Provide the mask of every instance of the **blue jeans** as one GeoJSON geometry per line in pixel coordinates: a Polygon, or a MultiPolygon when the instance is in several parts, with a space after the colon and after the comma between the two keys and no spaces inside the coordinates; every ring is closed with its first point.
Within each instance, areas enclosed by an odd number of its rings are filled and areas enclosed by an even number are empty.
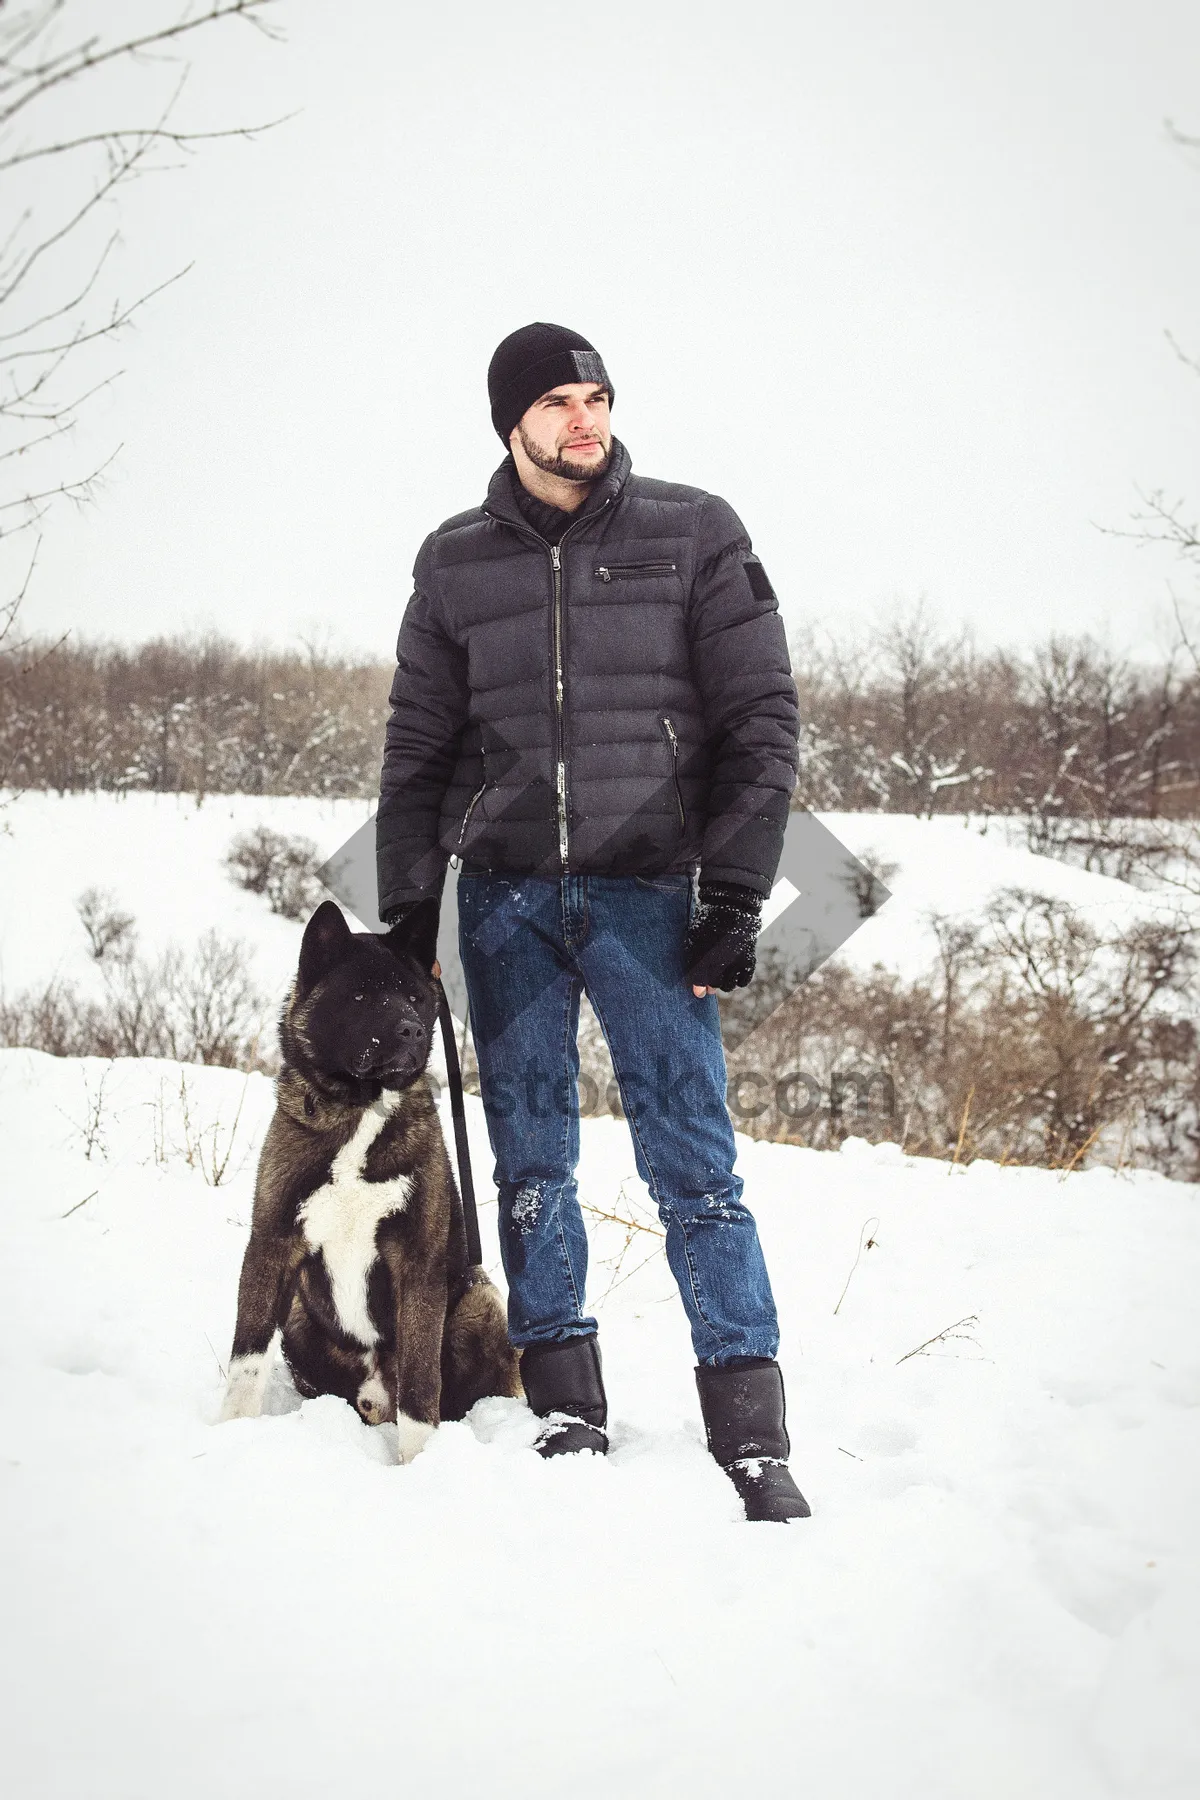
{"type": "Polygon", "coordinates": [[[683,967],[683,939],[695,893],[690,875],[523,877],[473,870],[467,865],[458,876],[459,941],[499,1199],[500,1246],[509,1289],[509,1333],[516,1347],[591,1334],[598,1327],[584,1309],[588,1243],[574,1180],[580,1148],[577,1033],[581,993],[586,991],[607,1041],[632,1137],[637,1171],[649,1188],[666,1231],[666,1257],[682,1296],[698,1362],[719,1365],[741,1356],[775,1357],[778,1346],[777,1315],[755,1223],[741,1199],[743,1180],[733,1171],[735,1140],[725,1100],[727,1078],[716,996],[694,997],[683,967]]]}

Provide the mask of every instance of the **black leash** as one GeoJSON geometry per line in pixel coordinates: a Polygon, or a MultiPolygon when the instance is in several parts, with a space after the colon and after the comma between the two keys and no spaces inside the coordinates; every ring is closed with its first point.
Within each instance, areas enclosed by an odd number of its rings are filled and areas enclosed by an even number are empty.
{"type": "Polygon", "coordinates": [[[464,1094],[453,1020],[446,995],[440,979],[435,978],[438,995],[438,1013],[442,1029],[446,1064],[451,1094],[451,1104],[466,1237],[468,1263],[473,1266],[481,1264],[482,1255],[477,1210],[471,1168],[465,1115],[464,1094]]]}

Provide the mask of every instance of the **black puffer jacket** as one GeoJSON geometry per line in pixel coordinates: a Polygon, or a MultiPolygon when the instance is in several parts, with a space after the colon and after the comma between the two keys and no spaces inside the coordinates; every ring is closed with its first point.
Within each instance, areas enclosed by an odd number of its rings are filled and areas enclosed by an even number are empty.
{"type": "Polygon", "coordinates": [[[776,598],[739,519],[724,501],[699,489],[632,476],[626,449],[615,439],[611,466],[553,549],[532,528],[516,504],[511,456],[495,472],[484,505],[446,521],[424,542],[414,567],[415,589],[401,622],[377,817],[380,916],[402,902],[440,893],[448,858],[512,874],[654,874],[688,870],[769,893],[782,849],[789,799],[798,777],[799,704],[776,598]]]}

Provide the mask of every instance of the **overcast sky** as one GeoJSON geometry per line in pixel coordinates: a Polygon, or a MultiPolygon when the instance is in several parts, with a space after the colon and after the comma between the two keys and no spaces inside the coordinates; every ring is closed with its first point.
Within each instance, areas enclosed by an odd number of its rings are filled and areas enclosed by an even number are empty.
{"type": "MultiPolygon", "coordinates": [[[[303,110],[258,143],[220,143],[126,196],[118,280],[126,296],[194,261],[121,344],[121,379],[91,403],[71,467],[123,445],[93,508],[49,514],[27,614],[33,627],[124,638],[213,626],[246,642],[327,632],[334,643],[391,658],[418,545],[439,520],[480,500],[503,452],[487,417],[485,366],[499,338],[532,318],[569,324],[598,345],[616,385],[614,425],[640,472],[721,492],[741,515],[772,578],[789,628],[877,618],[923,594],[944,620],[969,622],[983,641],[1027,642],[1051,630],[1108,632],[1122,647],[1149,648],[1182,569],[1097,529],[1126,524],[1140,485],[1200,497],[1200,382],[1175,358],[1164,331],[1200,354],[1200,160],[1169,142],[1165,118],[1200,137],[1200,7],[1180,0],[1011,0],[1003,7],[952,0],[711,4],[706,0],[612,0],[600,5],[282,1],[283,45],[232,28],[198,57],[186,99],[188,121],[214,127],[303,110]]],[[[172,13],[171,5],[106,0],[105,19],[172,13]]]]}

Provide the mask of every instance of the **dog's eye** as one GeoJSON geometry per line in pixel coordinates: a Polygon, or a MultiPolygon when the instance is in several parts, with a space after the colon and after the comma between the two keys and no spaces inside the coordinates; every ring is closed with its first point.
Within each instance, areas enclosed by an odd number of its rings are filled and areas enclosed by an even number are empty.
{"type": "Polygon", "coordinates": [[[362,1002],[365,998],[364,993],[356,993],[353,997],[356,1002],[362,1002]]]}

